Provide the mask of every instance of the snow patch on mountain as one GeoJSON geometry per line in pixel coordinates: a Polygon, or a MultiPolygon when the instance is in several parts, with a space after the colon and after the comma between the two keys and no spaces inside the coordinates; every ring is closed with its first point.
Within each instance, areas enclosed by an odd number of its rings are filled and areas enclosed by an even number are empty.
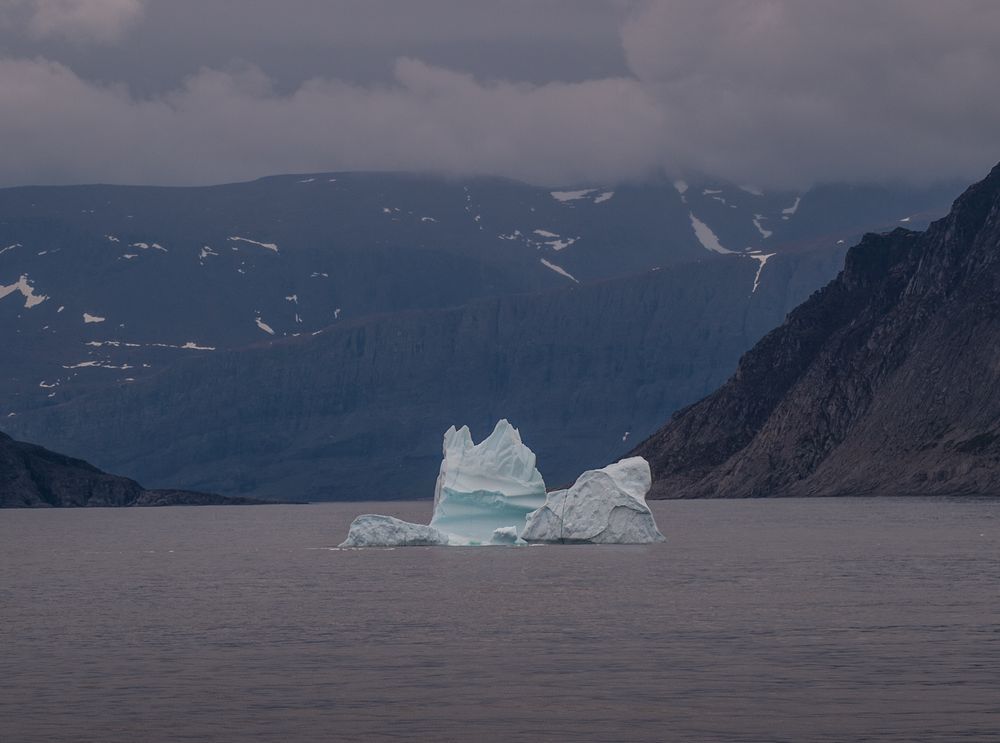
{"type": "Polygon", "coordinates": [[[539,243],[542,245],[546,245],[557,251],[562,250],[574,244],[580,238],[563,238],[558,234],[547,230],[537,229],[533,233],[539,236],[550,239],[544,240],[539,243]]]}
{"type": "Polygon", "coordinates": [[[549,193],[555,200],[562,203],[566,203],[587,198],[587,197],[598,189],[587,189],[572,191],[553,191],[549,193]]]}
{"type": "Polygon", "coordinates": [[[214,347],[201,345],[193,341],[188,341],[181,345],[175,344],[155,342],[151,343],[139,343],[120,341],[90,341],[83,344],[89,347],[100,348],[106,346],[117,348],[138,348],[145,347],[187,350],[212,351],[217,349],[214,347]]]}
{"type": "Polygon", "coordinates": [[[706,250],[721,254],[730,254],[734,252],[727,249],[722,245],[717,236],[708,225],[696,217],[693,212],[689,212],[689,216],[693,230],[697,239],[706,250]]]}
{"type": "Polygon", "coordinates": [[[572,206],[571,202],[583,200],[588,200],[595,204],[603,203],[611,199],[614,195],[614,191],[605,191],[598,193],[599,189],[593,188],[569,191],[553,191],[549,194],[557,201],[572,206]]]}
{"type": "Polygon", "coordinates": [[[573,276],[563,268],[542,258],[540,262],[549,269],[577,283],[581,282],[573,276]]]}
{"type": "Polygon", "coordinates": [[[756,292],[760,284],[761,275],[768,260],[775,255],[774,253],[770,254],[764,254],[754,253],[749,256],[754,260],[758,261],[759,265],[755,276],[752,294],[756,292]]]}
{"type": "Polygon", "coordinates": [[[791,206],[786,208],[782,210],[782,219],[787,221],[792,216],[796,213],[800,205],[801,201],[801,197],[797,196],[794,202],[791,206]]]}
{"type": "Polygon", "coordinates": [[[63,365],[64,370],[65,369],[98,368],[121,370],[126,370],[136,368],[128,364],[114,365],[107,361],[97,360],[91,360],[71,365],[63,365]]]}
{"type": "Polygon", "coordinates": [[[24,305],[25,309],[30,309],[40,304],[48,299],[48,296],[36,293],[27,274],[22,274],[17,282],[8,286],[0,285],[0,300],[15,292],[19,292],[25,300],[24,305]]]}
{"type": "Polygon", "coordinates": [[[258,246],[276,253],[279,252],[277,244],[273,243],[267,243],[240,236],[231,236],[227,239],[232,242],[242,242],[258,246]]]}
{"type": "Polygon", "coordinates": [[[773,232],[764,228],[761,223],[766,217],[760,214],[755,214],[753,220],[752,220],[755,227],[764,239],[770,238],[773,232]]]}

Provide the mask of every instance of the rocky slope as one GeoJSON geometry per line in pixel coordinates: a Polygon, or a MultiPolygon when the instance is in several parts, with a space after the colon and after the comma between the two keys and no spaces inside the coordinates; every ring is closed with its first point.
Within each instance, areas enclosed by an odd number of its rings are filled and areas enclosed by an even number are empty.
{"type": "Polygon", "coordinates": [[[950,214],[922,233],[899,229],[883,235],[868,235],[848,253],[842,274],[795,311],[742,358],[735,374],[713,394],[680,412],[634,451],[650,460],[654,473],[654,497],[743,497],[884,494],[1000,494],[1000,235],[1000,165],[956,201],[950,214]]]}
{"type": "Polygon", "coordinates": [[[158,506],[169,505],[241,505],[261,502],[243,498],[229,498],[209,494],[175,490],[149,491],[133,480],[105,473],[84,461],[58,454],[41,447],[16,441],[0,432],[0,507],[158,506]]]}

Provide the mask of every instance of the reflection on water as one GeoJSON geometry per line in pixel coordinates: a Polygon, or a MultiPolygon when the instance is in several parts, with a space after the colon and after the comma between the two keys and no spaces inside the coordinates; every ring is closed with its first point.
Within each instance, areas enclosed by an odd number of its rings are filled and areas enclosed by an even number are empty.
{"type": "Polygon", "coordinates": [[[666,544],[637,547],[423,548],[360,551],[335,549],[356,514],[374,510],[426,523],[431,504],[351,504],[254,508],[195,508],[0,512],[0,741],[9,742],[439,740],[500,741],[690,741],[1000,740],[1000,501],[835,499],[654,503],[666,544]]]}

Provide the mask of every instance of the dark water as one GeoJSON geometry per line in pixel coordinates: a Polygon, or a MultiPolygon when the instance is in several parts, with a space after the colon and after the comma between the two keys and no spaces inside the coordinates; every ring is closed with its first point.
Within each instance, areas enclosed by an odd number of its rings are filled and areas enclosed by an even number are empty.
{"type": "Polygon", "coordinates": [[[653,741],[1000,741],[1000,501],[869,500],[659,503],[654,508],[669,543],[648,547],[565,547],[332,551],[353,515],[370,509],[426,520],[430,504],[0,512],[0,742],[73,741],[653,741]]]}

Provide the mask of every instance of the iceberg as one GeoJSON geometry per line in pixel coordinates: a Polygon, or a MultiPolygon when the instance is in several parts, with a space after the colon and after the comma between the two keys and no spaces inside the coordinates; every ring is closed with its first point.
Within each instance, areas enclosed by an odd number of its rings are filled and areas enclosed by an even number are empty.
{"type": "Polygon", "coordinates": [[[499,545],[506,544],[510,545],[517,544],[527,544],[518,537],[517,527],[513,526],[503,527],[494,530],[491,540],[491,544],[499,545]]]}
{"type": "Polygon", "coordinates": [[[457,429],[453,426],[444,434],[443,457],[435,489],[433,515],[429,525],[414,524],[391,517],[368,514],[355,518],[341,547],[516,545],[531,543],[647,543],[664,541],[644,500],[652,482],[647,460],[635,456],[604,468],[583,473],[569,489],[546,493],[544,481],[536,466],[536,456],[522,441],[518,429],[502,418],[488,438],[476,445],[467,426],[457,429]]]}
{"type": "Polygon", "coordinates": [[[632,457],[598,470],[585,471],[569,489],[548,493],[545,505],[528,515],[519,538],[529,543],[644,544],[665,541],[644,499],[651,485],[651,472],[647,461],[641,457],[632,457]]]}
{"type": "Polygon", "coordinates": [[[435,487],[433,515],[429,526],[409,523],[386,516],[365,515],[356,518],[342,547],[379,546],[417,546],[447,544],[454,546],[519,543],[518,532],[525,524],[525,517],[546,503],[545,483],[536,466],[536,456],[523,442],[517,429],[503,418],[496,425],[491,435],[478,444],[474,443],[468,426],[457,429],[453,426],[444,434],[442,462],[435,487]]]}
{"type": "Polygon", "coordinates": [[[425,546],[449,545],[449,537],[431,526],[409,523],[389,516],[369,514],[359,516],[352,522],[347,539],[338,546],[343,547],[425,546]]]}
{"type": "Polygon", "coordinates": [[[536,456],[522,441],[518,430],[503,418],[496,425],[490,436],[477,445],[473,443],[469,428],[465,426],[457,430],[453,426],[444,434],[443,458],[435,490],[432,526],[471,542],[490,543],[497,529],[512,528],[516,531],[523,526],[527,515],[546,503],[546,491],[544,481],[536,466],[536,456]]]}

